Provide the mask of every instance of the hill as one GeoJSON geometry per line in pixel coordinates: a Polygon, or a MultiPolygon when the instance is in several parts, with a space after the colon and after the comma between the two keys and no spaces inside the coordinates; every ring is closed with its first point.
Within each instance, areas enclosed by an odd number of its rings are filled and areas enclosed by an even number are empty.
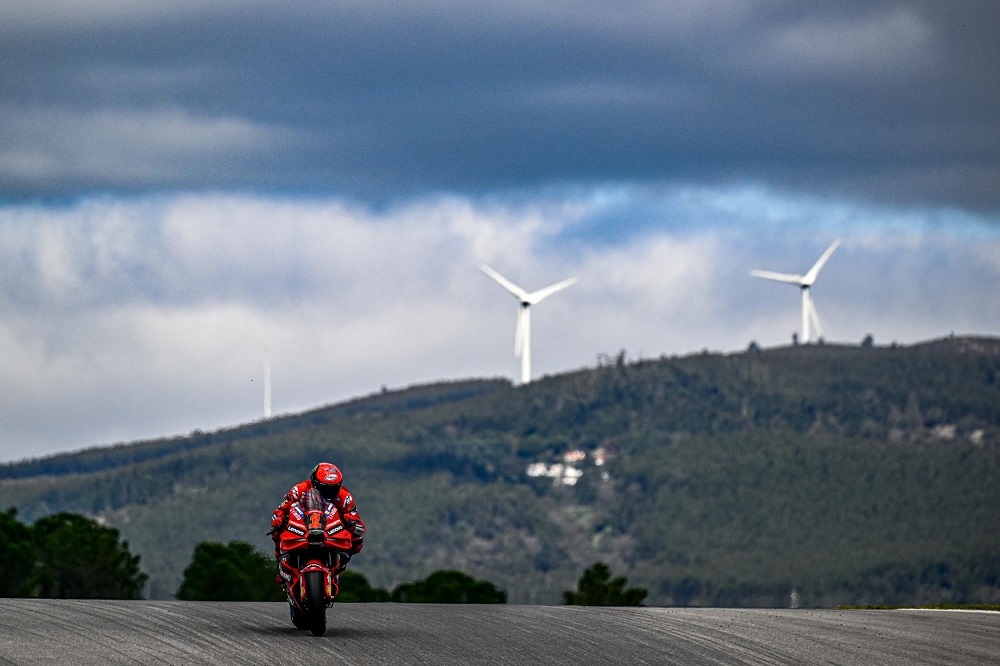
{"type": "Polygon", "coordinates": [[[119,528],[150,575],[149,597],[170,598],[198,541],[244,539],[266,549],[269,514],[284,492],[322,458],[339,463],[370,527],[365,550],[355,564],[374,584],[389,588],[441,568],[455,568],[500,584],[514,603],[557,603],[585,567],[600,559],[650,591],[647,604],[770,606],[999,600],[1000,596],[1000,536],[994,526],[1000,491],[1000,341],[990,338],[950,338],[907,347],[814,345],[625,362],[624,353],[595,368],[549,377],[518,388],[503,380],[474,380],[413,387],[228,430],[91,450],[0,467],[0,507],[15,506],[26,521],[64,509],[90,515],[119,528]]]}

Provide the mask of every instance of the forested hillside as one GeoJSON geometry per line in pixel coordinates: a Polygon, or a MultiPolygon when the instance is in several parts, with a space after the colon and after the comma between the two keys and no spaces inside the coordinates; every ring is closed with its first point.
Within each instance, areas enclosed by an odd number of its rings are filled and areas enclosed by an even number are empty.
{"type": "Polygon", "coordinates": [[[1000,494],[1000,340],[953,338],[907,347],[817,345],[628,362],[623,355],[596,367],[515,387],[501,380],[478,380],[414,387],[224,431],[99,449],[0,467],[0,508],[14,506],[26,521],[60,511],[75,511],[118,527],[150,576],[147,597],[173,596],[197,542],[247,539],[269,553],[268,524],[272,506],[322,458],[339,464],[370,528],[365,549],[353,565],[376,585],[389,588],[439,569],[458,569],[499,584],[513,603],[558,603],[587,567],[599,559],[649,591],[646,604],[747,605],[999,601],[1000,597],[1000,537],[995,518],[1000,494]]]}

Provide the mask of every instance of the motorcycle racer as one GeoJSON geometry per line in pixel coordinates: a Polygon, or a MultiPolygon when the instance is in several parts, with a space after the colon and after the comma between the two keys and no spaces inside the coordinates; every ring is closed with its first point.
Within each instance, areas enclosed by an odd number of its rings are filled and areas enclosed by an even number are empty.
{"type": "Polygon", "coordinates": [[[339,514],[342,523],[350,534],[352,545],[350,553],[341,558],[341,563],[336,573],[338,574],[344,570],[350,558],[362,550],[365,531],[365,525],[360,517],[352,494],[343,485],[343,475],[337,466],[327,462],[321,462],[314,467],[309,478],[292,487],[272,515],[270,534],[274,543],[276,560],[280,557],[279,543],[281,534],[288,522],[288,512],[291,506],[301,498],[303,494],[314,488],[328,501],[333,503],[339,514]]]}

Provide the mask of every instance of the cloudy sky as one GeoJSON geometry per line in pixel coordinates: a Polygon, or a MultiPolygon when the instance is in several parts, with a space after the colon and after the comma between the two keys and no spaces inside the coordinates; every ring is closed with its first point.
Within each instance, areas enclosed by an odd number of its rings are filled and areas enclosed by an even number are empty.
{"type": "Polygon", "coordinates": [[[532,319],[535,376],[589,367],[624,348],[630,358],[787,345],[800,326],[797,289],[749,277],[752,268],[803,274],[835,239],[842,241],[812,290],[827,341],[856,344],[869,333],[877,344],[910,343],[951,334],[1000,335],[1000,2],[819,2],[681,0],[506,2],[322,2],[53,0],[0,4],[0,461],[243,423],[262,418],[264,364],[272,365],[273,413],[294,412],[390,388],[445,379],[519,376],[513,346],[516,301],[476,267],[485,262],[530,291],[575,275],[579,283],[536,306],[532,319]]]}

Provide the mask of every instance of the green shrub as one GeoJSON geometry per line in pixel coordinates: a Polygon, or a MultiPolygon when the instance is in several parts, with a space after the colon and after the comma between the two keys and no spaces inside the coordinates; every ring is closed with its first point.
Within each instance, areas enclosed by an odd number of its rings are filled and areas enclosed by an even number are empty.
{"type": "Polygon", "coordinates": [[[609,567],[603,563],[596,563],[583,572],[578,584],[578,592],[567,591],[563,592],[563,604],[568,605],[597,606],[641,606],[648,593],[644,588],[631,588],[625,589],[626,578],[622,576],[611,579],[609,567]]]}
{"type": "Polygon", "coordinates": [[[277,568],[275,561],[254,548],[251,544],[240,541],[232,541],[227,545],[204,541],[196,546],[191,563],[184,571],[182,583],[176,595],[178,599],[206,601],[282,601],[286,595],[274,579],[277,568]]]}
{"type": "Polygon", "coordinates": [[[433,573],[425,579],[397,586],[392,592],[391,600],[395,602],[414,603],[458,604],[464,603],[477,604],[485,604],[506,603],[507,595],[490,582],[477,580],[461,572],[452,570],[442,570],[433,573]]]}

